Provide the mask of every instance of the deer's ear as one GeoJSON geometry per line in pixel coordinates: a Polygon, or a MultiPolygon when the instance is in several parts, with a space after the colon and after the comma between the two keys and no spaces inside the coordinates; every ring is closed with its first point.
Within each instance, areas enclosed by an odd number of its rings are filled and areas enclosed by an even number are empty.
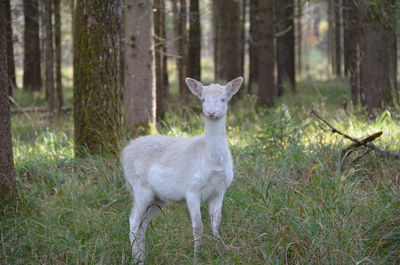
{"type": "Polygon", "coordinates": [[[236,94],[241,86],[243,81],[243,77],[239,77],[230,81],[226,86],[227,94],[229,99],[231,99],[232,96],[236,94]]]}
{"type": "Polygon", "coordinates": [[[203,85],[198,81],[194,79],[190,78],[186,78],[185,81],[191,92],[195,95],[200,99],[201,99],[203,90],[203,85]]]}

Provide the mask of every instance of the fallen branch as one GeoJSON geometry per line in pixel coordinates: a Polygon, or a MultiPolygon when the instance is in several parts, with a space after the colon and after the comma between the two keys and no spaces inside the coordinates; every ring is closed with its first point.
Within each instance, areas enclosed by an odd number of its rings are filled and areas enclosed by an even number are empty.
{"type": "MultiPolygon", "coordinates": [[[[45,107],[31,107],[23,108],[19,106],[17,109],[11,109],[11,113],[14,114],[18,114],[22,113],[26,115],[28,114],[26,113],[45,113],[49,111],[49,109],[45,107]]],[[[64,106],[63,108],[62,106],[61,112],[67,112],[72,111],[72,106],[64,106]]]]}
{"type": "MultiPolygon", "coordinates": [[[[9,98],[10,102],[16,106],[17,108],[18,109],[14,111],[20,111],[18,112],[22,113],[30,120],[33,118],[25,111],[23,109],[18,103],[12,96],[9,96],[9,98]]],[[[11,111],[12,114],[13,112],[13,110],[9,110],[11,111]]]]}
{"type": "Polygon", "coordinates": [[[357,149],[359,147],[365,147],[369,149],[363,154],[352,161],[351,164],[353,164],[372,150],[381,155],[385,157],[389,157],[395,159],[400,159],[400,154],[399,152],[384,150],[378,147],[371,143],[376,139],[380,137],[383,133],[382,131],[372,134],[361,140],[359,140],[344,133],[340,131],[334,127],[313,110],[310,112],[330,128],[332,133],[336,133],[352,141],[353,143],[342,151],[342,156],[344,160],[349,154],[351,154],[353,150],[357,149]]]}

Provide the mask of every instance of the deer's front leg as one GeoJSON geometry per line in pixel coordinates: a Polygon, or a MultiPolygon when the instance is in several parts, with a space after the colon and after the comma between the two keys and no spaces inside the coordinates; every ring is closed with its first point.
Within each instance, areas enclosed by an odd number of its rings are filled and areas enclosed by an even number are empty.
{"type": "Polygon", "coordinates": [[[222,206],[223,202],[224,192],[223,192],[212,198],[208,201],[209,211],[209,213],[211,224],[213,235],[218,238],[220,224],[221,222],[221,214],[222,206]]]}
{"type": "Polygon", "coordinates": [[[194,255],[196,261],[200,250],[200,247],[203,230],[203,226],[201,218],[200,205],[201,201],[199,195],[195,194],[188,194],[186,198],[186,202],[190,213],[192,224],[194,240],[194,255]]]}

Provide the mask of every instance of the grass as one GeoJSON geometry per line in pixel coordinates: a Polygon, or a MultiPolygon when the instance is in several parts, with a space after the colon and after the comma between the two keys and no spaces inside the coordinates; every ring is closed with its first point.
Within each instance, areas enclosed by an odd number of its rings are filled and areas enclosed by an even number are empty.
{"type": "MultiPolygon", "coordinates": [[[[350,104],[343,108],[349,100],[348,87],[344,81],[303,81],[295,94],[286,94],[273,109],[257,108],[255,96],[244,96],[231,106],[227,126],[235,167],[235,181],[227,191],[223,209],[223,219],[221,231],[222,241],[213,241],[207,218],[206,208],[202,209],[205,226],[204,241],[200,258],[200,264],[400,264],[400,161],[382,157],[371,152],[354,164],[341,159],[340,152],[349,143],[341,137],[325,130],[309,113],[314,108],[336,127],[355,137],[360,137],[381,130],[385,133],[375,142],[382,148],[396,150],[400,149],[400,126],[396,112],[384,112],[378,118],[371,118],[351,108],[350,104]]],[[[132,264],[128,235],[128,219],[131,203],[117,160],[98,157],[79,159],[73,157],[72,116],[66,115],[51,126],[38,114],[33,114],[34,120],[28,120],[22,115],[12,117],[14,153],[17,175],[18,194],[15,200],[2,202],[0,232],[0,264],[132,264]]],[[[164,209],[162,215],[155,219],[147,232],[147,264],[192,264],[192,235],[189,214],[184,204],[171,204],[164,209]]],[[[171,135],[193,135],[203,132],[203,122],[198,106],[192,108],[182,109],[171,107],[164,122],[156,128],[161,133],[171,135]]]]}

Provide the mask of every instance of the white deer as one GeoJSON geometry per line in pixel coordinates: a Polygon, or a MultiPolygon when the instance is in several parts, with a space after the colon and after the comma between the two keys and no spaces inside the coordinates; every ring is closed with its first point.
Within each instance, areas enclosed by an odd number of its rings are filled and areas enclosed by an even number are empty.
{"type": "Polygon", "coordinates": [[[200,208],[201,202],[208,202],[213,235],[217,236],[221,220],[221,211],[225,190],[231,183],[233,179],[233,164],[231,154],[228,147],[225,126],[225,120],[228,107],[227,103],[239,89],[243,80],[241,76],[229,82],[225,87],[215,83],[204,87],[199,81],[189,78],[185,80],[191,92],[202,101],[202,108],[205,119],[205,133],[191,138],[155,135],[140,137],[130,142],[128,146],[122,150],[121,161],[126,182],[133,195],[134,205],[129,219],[130,227],[130,239],[133,257],[140,264],[144,263],[145,253],[144,240],[146,228],[153,218],[158,215],[165,203],[185,201],[190,213],[194,238],[194,256],[197,260],[203,229],[200,208]]]}

